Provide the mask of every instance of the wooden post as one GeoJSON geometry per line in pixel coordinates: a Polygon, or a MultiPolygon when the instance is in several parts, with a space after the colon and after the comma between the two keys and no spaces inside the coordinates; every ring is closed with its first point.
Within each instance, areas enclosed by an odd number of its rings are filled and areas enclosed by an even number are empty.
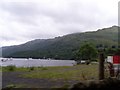
{"type": "Polygon", "coordinates": [[[100,53],[99,60],[99,80],[100,80],[104,79],[104,54],[102,53],[100,53]]]}

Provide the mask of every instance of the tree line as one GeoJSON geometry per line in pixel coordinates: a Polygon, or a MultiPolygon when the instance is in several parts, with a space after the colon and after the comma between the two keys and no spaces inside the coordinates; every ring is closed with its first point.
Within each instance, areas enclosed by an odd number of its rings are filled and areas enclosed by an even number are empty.
{"type": "Polygon", "coordinates": [[[85,60],[90,62],[91,61],[97,61],[99,53],[101,52],[104,53],[105,57],[115,55],[120,55],[120,47],[118,46],[113,45],[110,47],[109,45],[109,47],[105,45],[101,44],[97,45],[96,46],[90,43],[86,43],[80,47],[76,52],[76,56],[74,57],[76,57],[76,61],[78,61],[85,60]]]}

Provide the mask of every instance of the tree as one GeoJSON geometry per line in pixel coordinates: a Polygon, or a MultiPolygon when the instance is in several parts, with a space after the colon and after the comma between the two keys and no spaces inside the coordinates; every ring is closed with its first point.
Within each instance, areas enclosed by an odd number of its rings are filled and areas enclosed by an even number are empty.
{"type": "Polygon", "coordinates": [[[78,61],[85,60],[89,61],[93,60],[97,57],[97,53],[98,53],[96,48],[91,44],[86,44],[82,45],[76,54],[76,56],[78,60],[78,61]]]}
{"type": "Polygon", "coordinates": [[[115,55],[113,54],[117,53],[117,49],[113,48],[107,48],[109,49],[105,49],[107,50],[105,51],[107,56],[110,55],[115,55]]]}

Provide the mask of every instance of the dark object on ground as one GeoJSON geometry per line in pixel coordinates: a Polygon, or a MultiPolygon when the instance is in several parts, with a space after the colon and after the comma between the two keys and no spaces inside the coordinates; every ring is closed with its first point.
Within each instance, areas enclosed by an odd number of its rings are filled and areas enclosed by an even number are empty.
{"type": "Polygon", "coordinates": [[[81,82],[74,85],[73,86],[71,89],[71,90],[75,90],[88,89],[86,90],[91,89],[107,89],[105,88],[109,89],[113,89],[120,88],[120,80],[118,80],[114,78],[109,78],[107,79],[106,79],[98,81],[91,81],[81,82]]]}
{"type": "Polygon", "coordinates": [[[111,77],[114,77],[114,68],[112,63],[108,62],[106,63],[108,63],[108,67],[109,71],[111,77]]]}

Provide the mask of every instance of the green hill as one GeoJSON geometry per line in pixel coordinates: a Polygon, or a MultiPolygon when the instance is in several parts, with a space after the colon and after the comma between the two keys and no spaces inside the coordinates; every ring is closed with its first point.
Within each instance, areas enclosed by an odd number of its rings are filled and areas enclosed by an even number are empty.
{"type": "Polygon", "coordinates": [[[74,59],[74,54],[76,50],[78,50],[81,45],[86,42],[89,42],[96,46],[102,44],[102,45],[110,47],[114,45],[115,46],[119,45],[118,44],[118,26],[112,26],[112,27],[100,29],[96,31],[87,32],[81,33],[75,33],[67,35],[60,37],[56,37],[52,39],[38,39],[28,42],[24,44],[13,46],[6,47],[2,47],[3,57],[24,57],[41,58],[47,58],[64,59],[74,59]]]}

